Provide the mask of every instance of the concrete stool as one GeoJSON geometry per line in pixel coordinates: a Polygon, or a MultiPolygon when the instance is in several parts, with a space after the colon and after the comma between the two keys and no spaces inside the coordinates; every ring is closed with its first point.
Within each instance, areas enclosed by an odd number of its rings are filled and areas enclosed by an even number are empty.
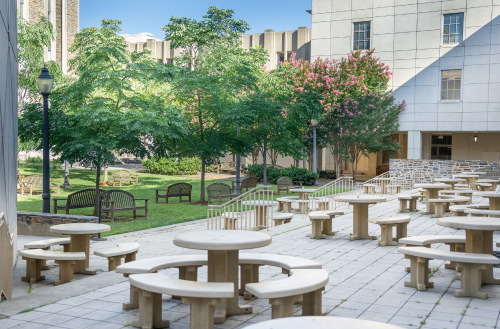
{"type": "Polygon", "coordinates": [[[411,219],[409,215],[399,215],[386,218],[369,219],[369,222],[380,225],[381,229],[381,239],[378,243],[382,246],[394,246],[398,244],[399,239],[407,237],[407,226],[411,219]],[[392,228],[396,225],[396,238],[393,238],[392,233],[392,228]]]}

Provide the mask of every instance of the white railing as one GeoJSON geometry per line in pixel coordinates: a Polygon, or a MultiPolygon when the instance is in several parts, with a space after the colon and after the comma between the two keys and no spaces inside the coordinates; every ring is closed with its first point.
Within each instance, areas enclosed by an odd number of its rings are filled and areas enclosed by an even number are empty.
{"type": "Polygon", "coordinates": [[[207,230],[221,230],[225,229],[238,230],[257,230],[268,229],[274,226],[273,215],[273,208],[274,204],[273,191],[271,186],[259,186],[221,205],[209,205],[208,213],[207,226],[207,230]]]}
{"type": "Polygon", "coordinates": [[[345,195],[355,195],[358,193],[363,193],[362,183],[355,183],[351,177],[341,177],[319,188],[313,193],[309,193],[309,210],[333,210],[341,206],[349,205],[348,203],[340,202],[335,201],[334,198],[338,196],[345,195]]]}
{"type": "Polygon", "coordinates": [[[408,191],[414,189],[414,184],[429,182],[431,178],[429,176],[426,172],[420,169],[414,169],[397,174],[392,172],[386,172],[363,183],[363,193],[380,195],[392,193],[397,190],[401,191],[408,191]],[[388,186],[399,186],[399,188],[388,188],[388,186]]]}

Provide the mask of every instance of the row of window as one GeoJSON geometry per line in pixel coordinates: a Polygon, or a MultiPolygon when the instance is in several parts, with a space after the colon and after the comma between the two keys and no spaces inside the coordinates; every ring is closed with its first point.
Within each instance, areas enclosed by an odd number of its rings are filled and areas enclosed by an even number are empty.
{"type": "MultiPolygon", "coordinates": [[[[447,45],[460,44],[463,42],[464,13],[457,13],[453,14],[445,14],[443,18],[443,44],[447,45]]],[[[355,22],[353,28],[353,50],[365,50],[370,49],[370,40],[371,24],[370,20],[365,22],[355,22]]]]}

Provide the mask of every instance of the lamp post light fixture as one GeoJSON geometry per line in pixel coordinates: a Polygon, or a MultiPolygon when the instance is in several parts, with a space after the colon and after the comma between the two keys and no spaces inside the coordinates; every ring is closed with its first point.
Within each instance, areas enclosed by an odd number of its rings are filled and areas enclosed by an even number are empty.
{"type": "Polygon", "coordinates": [[[49,159],[49,120],[48,111],[49,109],[48,98],[51,93],[53,87],[54,81],[46,67],[45,66],[42,70],[40,75],[37,79],[37,85],[40,92],[43,97],[43,191],[42,195],[43,203],[43,213],[50,213],[50,181],[49,174],[50,176],[49,159]]]}
{"type": "Polygon", "coordinates": [[[317,173],[317,152],[316,147],[317,149],[316,140],[316,131],[318,123],[318,121],[314,119],[311,120],[311,124],[313,127],[313,172],[316,173],[317,173]]]}
{"type": "Polygon", "coordinates": [[[478,141],[478,137],[476,134],[474,137],[474,142],[477,143],[478,141]]]}

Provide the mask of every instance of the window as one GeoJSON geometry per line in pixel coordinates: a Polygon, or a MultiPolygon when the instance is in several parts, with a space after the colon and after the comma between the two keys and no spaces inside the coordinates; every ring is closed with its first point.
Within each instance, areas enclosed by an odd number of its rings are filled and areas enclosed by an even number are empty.
{"type": "Polygon", "coordinates": [[[460,96],[461,90],[461,70],[442,70],[442,77],[441,100],[460,100],[461,94],[460,96]]]}
{"type": "Polygon", "coordinates": [[[452,144],[452,135],[432,135],[431,142],[431,159],[444,160],[451,160],[452,144]]]}
{"type": "Polygon", "coordinates": [[[459,13],[457,14],[450,14],[444,15],[443,38],[443,44],[461,44],[463,41],[463,27],[464,13],[459,13]]]}
{"type": "Polygon", "coordinates": [[[358,23],[354,23],[354,40],[353,49],[356,50],[365,50],[370,49],[370,32],[371,22],[356,22],[358,23]]]}
{"type": "Polygon", "coordinates": [[[20,18],[24,18],[24,0],[20,0],[19,10],[20,18]]]}
{"type": "Polygon", "coordinates": [[[285,61],[284,54],[285,53],[279,53],[278,51],[277,56],[277,61],[276,65],[278,66],[281,61],[282,63],[285,61]]]}

